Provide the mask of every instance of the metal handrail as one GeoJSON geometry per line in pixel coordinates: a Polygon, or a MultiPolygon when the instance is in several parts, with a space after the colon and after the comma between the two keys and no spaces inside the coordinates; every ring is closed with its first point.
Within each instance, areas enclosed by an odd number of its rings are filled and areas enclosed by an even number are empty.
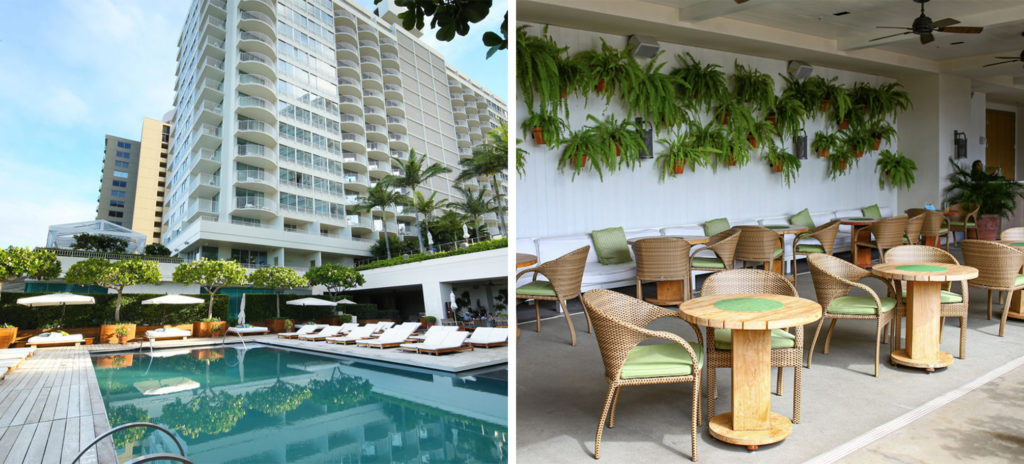
{"type": "Polygon", "coordinates": [[[147,460],[136,460],[130,462],[146,462],[159,459],[168,459],[177,460],[184,463],[193,464],[191,461],[183,457],[185,453],[184,448],[175,436],[167,429],[161,426],[151,423],[145,422],[132,422],[111,429],[98,436],[77,455],[71,462],[71,464],[78,462],[83,455],[91,448],[97,444],[103,439],[119,431],[136,427],[145,427],[157,429],[165,433],[170,436],[178,448],[182,456],[154,454],[141,457],[136,459],[145,459],[147,460]],[[162,457],[151,459],[147,459],[154,456],[171,456],[169,457],[162,457]]]}
{"type": "Polygon", "coordinates": [[[158,453],[156,454],[152,454],[139,457],[125,463],[126,464],[133,464],[164,460],[171,460],[187,464],[194,464],[192,461],[180,456],[164,453],[158,453]]]}

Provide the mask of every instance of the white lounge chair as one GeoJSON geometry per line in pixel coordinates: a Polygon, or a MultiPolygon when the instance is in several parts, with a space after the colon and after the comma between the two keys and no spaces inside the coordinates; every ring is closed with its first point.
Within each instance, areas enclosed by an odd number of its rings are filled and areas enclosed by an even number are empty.
{"type": "Polygon", "coordinates": [[[504,346],[508,344],[508,328],[490,327],[481,327],[474,330],[473,334],[465,341],[470,345],[474,347],[488,348],[500,346],[504,346]]]}
{"type": "Polygon", "coordinates": [[[33,347],[28,348],[11,348],[0,350],[0,359],[24,359],[30,357],[34,353],[37,348],[33,347]]]}
{"type": "Polygon", "coordinates": [[[348,344],[357,342],[357,341],[369,338],[373,333],[376,326],[372,325],[358,327],[352,330],[348,335],[339,337],[330,337],[326,338],[327,343],[342,344],[348,344]]]}
{"type": "Polygon", "coordinates": [[[381,321],[377,323],[377,326],[375,330],[375,333],[379,333],[391,328],[395,325],[395,323],[390,321],[381,321]]]}
{"type": "Polygon", "coordinates": [[[313,341],[318,341],[323,340],[329,337],[333,337],[338,335],[342,328],[342,326],[328,326],[324,328],[318,332],[310,334],[299,335],[298,338],[302,340],[313,341]]]}
{"type": "Polygon", "coordinates": [[[415,352],[421,347],[426,347],[428,348],[440,345],[450,332],[458,331],[458,326],[435,326],[432,327],[424,334],[424,338],[419,342],[414,342],[401,344],[400,347],[402,350],[415,352]]]}
{"type": "Polygon", "coordinates": [[[437,355],[441,354],[466,350],[473,350],[473,346],[465,345],[465,342],[470,333],[463,331],[456,331],[454,332],[448,332],[443,340],[439,343],[435,345],[428,345],[425,343],[421,346],[417,347],[416,352],[437,355]]]}
{"type": "Polygon", "coordinates": [[[297,338],[302,335],[307,335],[313,333],[314,331],[321,330],[329,325],[323,324],[304,324],[299,330],[292,332],[277,333],[278,338],[283,338],[292,339],[297,338]]]}
{"type": "Polygon", "coordinates": [[[344,323],[340,326],[342,327],[340,331],[339,330],[339,334],[343,335],[347,334],[352,330],[360,326],[359,325],[359,324],[355,322],[352,322],[348,323],[344,323]]]}
{"type": "Polygon", "coordinates": [[[420,323],[416,322],[407,322],[389,329],[384,332],[379,338],[375,339],[358,341],[356,346],[362,346],[380,348],[387,348],[396,347],[406,342],[411,334],[419,327],[420,323]]]}
{"type": "Polygon", "coordinates": [[[14,369],[24,360],[19,358],[20,359],[12,359],[0,360],[0,368],[14,369]]]}
{"type": "Polygon", "coordinates": [[[1,379],[5,378],[6,374],[7,374],[8,370],[7,368],[0,368],[0,379],[1,379]]]}
{"type": "Polygon", "coordinates": [[[145,338],[150,340],[171,339],[180,338],[184,340],[191,336],[192,332],[189,330],[185,330],[172,327],[170,328],[159,328],[152,330],[145,331],[145,338]]]}
{"type": "Polygon", "coordinates": [[[77,346],[85,342],[84,337],[80,334],[75,334],[63,335],[57,332],[48,332],[29,338],[26,343],[29,347],[42,346],[51,346],[72,345],[77,346]]]}
{"type": "Polygon", "coordinates": [[[240,336],[245,335],[265,334],[269,333],[269,329],[266,327],[254,326],[242,327],[232,326],[227,328],[225,335],[230,334],[236,334],[240,336]]]}
{"type": "Polygon", "coordinates": [[[431,337],[432,334],[442,333],[446,333],[449,331],[453,331],[458,330],[458,326],[447,326],[435,325],[428,328],[426,332],[420,335],[413,335],[409,337],[410,340],[419,341],[424,341],[431,337]]]}

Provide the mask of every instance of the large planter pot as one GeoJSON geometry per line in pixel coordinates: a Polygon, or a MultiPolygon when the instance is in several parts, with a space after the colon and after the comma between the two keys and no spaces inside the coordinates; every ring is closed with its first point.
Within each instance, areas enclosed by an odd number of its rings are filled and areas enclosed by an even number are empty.
{"type": "Polygon", "coordinates": [[[0,328],[0,349],[5,349],[9,347],[16,339],[17,335],[17,327],[12,327],[10,328],[0,328]]]}
{"type": "Polygon", "coordinates": [[[128,339],[135,338],[136,330],[136,325],[131,323],[121,323],[123,324],[109,325],[101,325],[99,333],[99,343],[119,343],[118,337],[116,332],[119,327],[124,327],[128,330],[126,336],[128,339]]]}
{"type": "Polygon", "coordinates": [[[1001,222],[1000,216],[992,214],[979,215],[977,223],[978,238],[981,240],[997,240],[998,238],[1001,222]]]}
{"type": "Polygon", "coordinates": [[[96,369],[113,369],[133,366],[132,365],[134,355],[114,355],[110,356],[104,356],[96,358],[96,369]]]}
{"type": "Polygon", "coordinates": [[[224,349],[202,349],[192,351],[192,357],[198,360],[214,360],[219,359],[224,357],[224,349]]]}
{"type": "Polygon", "coordinates": [[[204,322],[198,321],[193,323],[193,327],[192,331],[193,337],[221,337],[225,332],[228,324],[224,321],[204,322]],[[215,334],[213,328],[219,328],[219,331],[215,334]]]}
{"type": "Polygon", "coordinates": [[[289,331],[285,327],[285,319],[279,319],[281,320],[274,319],[264,321],[264,325],[269,329],[271,333],[280,333],[289,331]]]}

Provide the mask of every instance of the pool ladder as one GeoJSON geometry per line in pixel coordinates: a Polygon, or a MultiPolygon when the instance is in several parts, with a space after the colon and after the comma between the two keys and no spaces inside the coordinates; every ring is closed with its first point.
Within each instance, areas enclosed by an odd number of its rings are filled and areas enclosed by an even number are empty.
{"type": "Polygon", "coordinates": [[[167,429],[158,425],[146,422],[133,422],[116,427],[104,433],[97,437],[76,456],[71,462],[71,464],[76,464],[86,452],[105,438],[119,431],[137,427],[145,427],[159,430],[170,436],[178,448],[180,455],[165,453],[157,453],[140,456],[129,461],[124,464],[135,464],[161,460],[166,460],[175,461],[186,464],[194,464],[192,461],[184,457],[185,453],[181,444],[175,436],[167,429]]]}

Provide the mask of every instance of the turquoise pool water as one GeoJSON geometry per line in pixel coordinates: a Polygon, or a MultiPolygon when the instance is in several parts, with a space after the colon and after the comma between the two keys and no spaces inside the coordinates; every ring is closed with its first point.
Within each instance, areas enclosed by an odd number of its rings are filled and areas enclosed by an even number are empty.
{"type": "MultiPolygon", "coordinates": [[[[374,463],[397,462],[438,463],[507,462],[507,371],[505,367],[456,375],[448,373],[271,348],[226,348],[157,351],[153,357],[143,354],[93,357],[93,363],[111,426],[137,421],[153,422],[172,430],[186,448],[188,458],[197,463],[374,463]]],[[[155,452],[176,452],[173,442],[164,435],[134,429],[113,435],[120,461],[155,452]]]]}

